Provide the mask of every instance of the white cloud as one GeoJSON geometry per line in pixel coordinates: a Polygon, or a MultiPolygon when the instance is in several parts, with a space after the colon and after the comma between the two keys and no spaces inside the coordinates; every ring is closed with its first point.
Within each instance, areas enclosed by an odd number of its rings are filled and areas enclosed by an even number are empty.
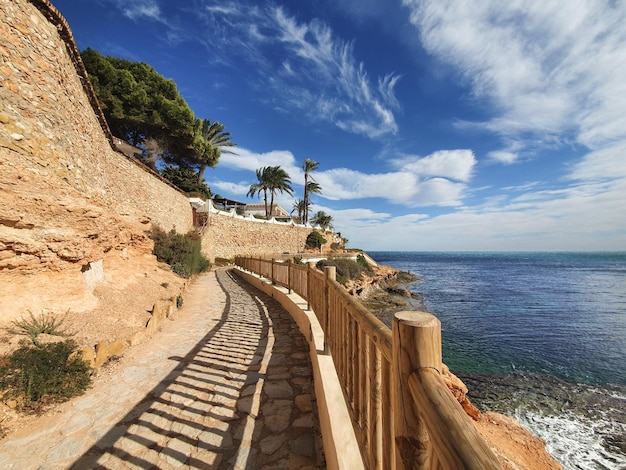
{"type": "MultiPolygon", "coordinates": [[[[351,200],[372,198],[385,200],[395,204],[411,207],[442,206],[459,206],[476,161],[472,152],[468,150],[446,150],[437,152],[422,158],[413,156],[389,161],[397,171],[383,173],[366,173],[346,168],[339,168],[315,172],[315,178],[322,188],[321,197],[331,200],[351,200]]],[[[237,154],[222,154],[219,164],[220,168],[250,171],[250,184],[256,182],[254,171],[265,166],[280,166],[291,176],[292,186],[302,186],[304,178],[302,170],[291,151],[273,151],[262,153],[257,153],[238,146],[237,154]]],[[[239,194],[244,196],[249,186],[238,184],[239,194]]],[[[225,183],[209,182],[213,186],[225,183]]]]}
{"type": "Polygon", "coordinates": [[[292,112],[296,111],[311,121],[326,121],[348,132],[365,135],[371,138],[397,133],[397,128],[394,112],[400,107],[395,95],[395,87],[400,77],[393,73],[389,73],[374,82],[369,78],[364,64],[355,58],[352,44],[348,41],[335,37],[333,30],[324,23],[316,19],[306,22],[299,22],[282,8],[270,3],[264,8],[254,7],[241,2],[231,2],[226,8],[212,6],[205,8],[206,35],[205,41],[212,55],[223,49],[222,61],[245,60],[251,64],[260,78],[265,97],[272,101],[276,109],[292,112]]]}
{"type": "Polygon", "coordinates": [[[562,190],[529,192],[508,202],[500,200],[492,206],[465,207],[461,210],[429,218],[421,217],[417,213],[414,220],[403,217],[390,217],[375,224],[357,225],[358,229],[349,231],[350,244],[369,250],[385,250],[391,247],[395,250],[524,250],[591,251],[600,249],[622,251],[626,243],[626,220],[623,216],[623,201],[620,197],[626,190],[626,182],[622,179],[611,182],[576,186],[562,190]]]}
{"type": "MultiPolygon", "coordinates": [[[[562,2],[546,0],[530,0],[522,3],[491,0],[468,2],[461,0],[403,0],[404,5],[409,8],[412,22],[417,26],[424,46],[428,51],[460,72],[476,97],[490,100],[495,107],[494,117],[480,125],[506,139],[524,137],[524,146],[516,151],[506,149],[490,153],[491,157],[504,163],[511,163],[519,157],[519,152],[550,141],[555,142],[574,141],[594,151],[613,149],[613,142],[626,139],[626,46],[626,3],[607,0],[580,0],[563,6],[562,2]]],[[[617,153],[605,153],[602,158],[612,167],[624,157],[617,153]]]]}
{"type": "Polygon", "coordinates": [[[153,0],[114,0],[117,7],[122,11],[124,15],[131,19],[136,20],[147,18],[161,22],[165,22],[162,16],[161,10],[157,2],[153,0]]]}
{"type": "Polygon", "coordinates": [[[471,150],[460,149],[462,150],[443,150],[437,151],[423,158],[410,156],[398,159],[392,161],[396,167],[400,168],[404,171],[408,171],[422,177],[441,177],[466,182],[470,180],[476,160],[471,150]]]}
{"type": "Polygon", "coordinates": [[[498,162],[506,164],[511,164],[515,162],[518,158],[519,154],[513,152],[501,150],[499,151],[493,151],[488,153],[489,158],[498,162]]]}
{"type": "Polygon", "coordinates": [[[247,170],[253,172],[260,168],[267,166],[281,166],[291,177],[293,182],[295,175],[301,173],[301,171],[292,152],[284,150],[278,150],[262,153],[257,153],[241,147],[237,147],[236,154],[222,154],[219,161],[220,167],[238,170],[247,170]]]}

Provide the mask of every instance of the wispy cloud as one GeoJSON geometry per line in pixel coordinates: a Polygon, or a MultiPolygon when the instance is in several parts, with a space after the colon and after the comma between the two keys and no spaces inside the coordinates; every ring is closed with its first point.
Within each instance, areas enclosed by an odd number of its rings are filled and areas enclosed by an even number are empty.
{"type": "Polygon", "coordinates": [[[156,0],[112,0],[115,5],[121,10],[124,15],[133,20],[149,19],[161,22],[165,22],[159,5],[156,0]]]}
{"type": "MultiPolygon", "coordinates": [[[[565,9],[559,1],[533,0],[520,5],[516,2],[502,2],[495,0],[468,2],[461,0],[403,0],[404,5],[409,8],[412,22],[418,29],[424,47],[431,53],[460,72],[476,98],[489,100],[495,108],[493,117],[487,121],[474,124],[500,135],[506,141],[517,141],[517,150],[507,148],[491,153],[491,158],[510,164],[534,146],[571,141],[593,150],[607,149],[616,141],[623,141],[626,137],[626,56],[626,8],[624,3],[605,0],[583,0],[569,3],[565,9]]],[[[615,153],[610,159],[617,160],[622,156],[615,153]]],[[[588,157],[590,164],[593,154],[588,157]]]]}
{"type": "Polygon", "coordinates": [[[205,40],[212,54],[224,51],[220,59],[226,62],[245,60],[254,67],[264,91],[264,96],[272,102],[274,107],[291,113],[295,111],[312,121],[326,121],[350,133],[361,134],[373,138],[396,133],[398,129],[394,113],[400,107],[395,95],[395,88],[400,77],[393,72],[372,81],[366,70],[366,65],[355,58],[352,42],[337,37],[329,26],[316,19],[306,22],[300,22],[285,10],[270,3],[262,7],[235,2],[222,6],[206,1],[204,9],[200,11],[207,26],[205,40]]]}

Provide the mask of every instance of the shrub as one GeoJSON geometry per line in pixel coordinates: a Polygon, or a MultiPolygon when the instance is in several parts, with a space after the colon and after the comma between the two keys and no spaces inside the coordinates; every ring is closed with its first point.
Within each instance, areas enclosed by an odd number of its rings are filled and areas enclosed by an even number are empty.
{"type": "Polygon", "coordinates": [[[0,361],[0,390],[5,391],[5,396],[16,399],[19,408],[35,410],[48,403],[64,401],[74,396],[82,394],[90,384],[90,366],[79,357],[69,358],[76,348],[76,343],[70,339],[64,342],[30,346],[23,346],[0,361]]]}
{"type": "Polygon", "coordinates": [[[319,248],[325,243],[326,243],[326,239],[322,235],[322,234],[317,231],[313,231],[307,236],[306,243],[306,248],[314,249],[319,248]]]}
{"type": "Polygon", "coordinates": [[[336,273],[337,281],[343,284],[347,283],[347,280],[360,278],[363,270],[362,266],[358,263],[350,259],[341,258],[325,260],[319,261],[316,266],[320,269],[322,269],[326,266],[336,266],[336,273]]]}
{"type": "Polygon", "coordinates": [[[150,236],[154,242],[154,253],[158,260],[169,264],[174,272],[182,277],[187,278],[199,273],[206,271],[210,268],[210,263],[206,257],[201,253],[201,243],[198,235],[192,232],[185,235],[179,234],[173,230],[167,233],[155,226],[150,232],[150,236]]]}
{"type": "Polygon", "coordinates": [[[361,254],[360,254],[358,255],[357,256],[356,261],[366,272],[370,274],[373,273],[373,269],[371,265],[367,262],[366,258],[361,254]]]}
{"type": "Polygon", "coordinates": [[[64,320],[58,318],[51,314],[43,314],[36,318],[33,313],[29,311],[30,319],[23,318],[12,321],[13,327],[7,328],[8,333],[27,336],[35,346],[38,344],[38,335],[43,334],[65,337],[73,336],[74,333],[69,332],[62,327],[64,320]]]}

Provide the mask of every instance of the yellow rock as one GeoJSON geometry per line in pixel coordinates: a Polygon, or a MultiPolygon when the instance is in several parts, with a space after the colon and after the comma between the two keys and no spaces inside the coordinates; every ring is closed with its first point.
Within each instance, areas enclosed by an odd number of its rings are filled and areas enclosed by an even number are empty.
{"type": "Polygon", "coordinates": [[[107,343],[104,339],[98,343],[96,347],[95,362],[94,366],[95,368],[99,367],[107,361],[108,357],[108,350],[107,343]]]}
{"type": "Polygon", "coordinates": [[[115,340],[112,344],[108,346],[107,354],[109,358],[115,356],[121,356],[123,353],[128,347],[127,343],[123,342],[119,340],[115,340]]]}

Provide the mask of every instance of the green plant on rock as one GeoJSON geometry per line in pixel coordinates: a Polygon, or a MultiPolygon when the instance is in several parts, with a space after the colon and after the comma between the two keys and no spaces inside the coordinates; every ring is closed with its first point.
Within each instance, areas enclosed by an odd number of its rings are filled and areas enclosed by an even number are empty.
{"type": "Polygon", "coordinates": [[[321,260],[316,264],[317,268],[322,270],[326,266],[336,266],[336,277],[338,282],[345,284],[347,280],[358,279],[360,278],[364,269],[359,263],[350,259],[342,258],[336,258],[338,259],[321,260]]]}
{"type": "Polygon", "coordinates": [[[20,409],[36,411],[46,404],[63,401],[83,393],[91,383],[91,370],[88,364],[78,356],[72,354],[78,346],[71,339],[63,342],[40,345],[25,345],[15,351],[10,355],[0,358],[0,390],[4,392],[3,398],[15,400],[16,406],[20,409]]]}
{"type": "Polygon", "coordinates": [[[154,242],[154,248],[153,253],[159,261],[169,264],[174,272],[182,277],[187,278],[199,273],[207,271],[211,265],[207,258],[201,252],[201,244],[199,236],[192,232],[184,235],[179,234],[172,230],[168,233],[155,226],[149,234],[154,242]]]}
{"type": "Polygon", "coordinates": [[[357,255],[356,262],[369,274],[373,273],[373,269],[372,267],[367,261],[365,257],[362,254],[358,254],[360,255],[357,255]]]}
{"type": "Polygon", "coordinates": [[[319,249],[322,245],[326,243],[326,240],[320,232],[316,231],[312,231],[306,238],[306,248],[313,249],[319,249]]]}
{"type": "Polygon", "coordinates": [[[23,317],[19,320],[12,321],[13,327],[6,328],[9,333],[28,337],[34,345],[38,345],[38,339],[39,335],[44,334],[63,337],[69,337],[75,334],[62,327],[64,320],[59,318],[52,314],[42,314],[37,317],[29,311],[30,318],[23,317]]]}

